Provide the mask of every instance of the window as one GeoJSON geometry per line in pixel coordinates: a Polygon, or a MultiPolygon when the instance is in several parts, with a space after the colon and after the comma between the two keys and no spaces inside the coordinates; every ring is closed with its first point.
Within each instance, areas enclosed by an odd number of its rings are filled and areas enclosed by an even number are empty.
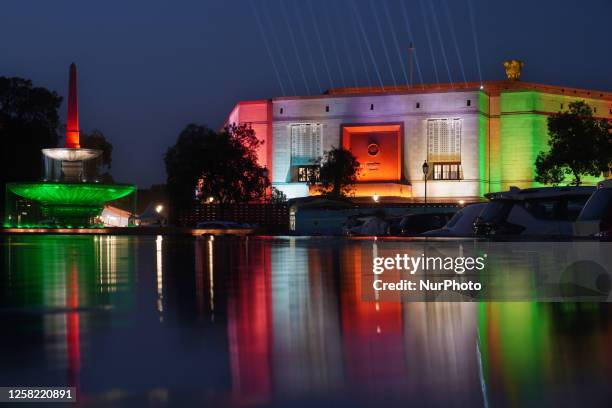
{"type": "Polygon", "coordinates": [[[471,100],[468,99],[467,102],[467,104],[466,104],[468,107],[471,106],[471,100]]]}
{"type": "Polygon", "coordinates": [[[441,119],[431,119],[427,120],[428,161],[433,164],[433,169],[432,178],[435,180],[459,180],[463,178],[461,164],[461,142],[462,120],[457,118],[445,118],[441,119]]]}
{"type": "Polygon", "coordinates": [[[446,118],[444,119],[431,119],[427,120],[428,161],[435,163],[461,163],[461,144],[462,120],[457,118],[446,118]]]}
{"type": "Polygon", "coordinates": [[[571,196],[566,197],[543,199],[536,199],[526,200],[524,204],[525,209],[534,217],[538,219],[566,221],[575,221],[586,202],[589,197],[587,196],[571,196]]]}
{"type": "Polygon", "coordinates": [[[326,105],[325,110],[327,112],[329,112],[329,107],[330,106],[326,105]]]}
{"type": "Polygon", "coordinates": [[[437,163],[433,163],[433,180],[458,180],[462,179],[462,171],[460,163],[443,163],[445,164],[437,163]]]}
{"type": "Polygon", "coordinates": [[[306,165],[311,164],[321,156],[321,141],[322,125],[317,123],[304,123],[300,124],[294,124],[290,126],[291,148],[291,165],[306,165]]]}
{"type": "Polygon", "coordinates": [[[420,102],[417,102],[416,104],[416,108],[419,109],[420,107],[420,102]]]}
{"type": "Polygon", "coordinates": [[[370,110],[374,110],[374,104],[371,104],[370,106],[370,110]]]}
{"type": "Polygon", "coordinates": [[[318,182],[320,178],[320,166],[299,166],[297,170],[297,182],[318,182]]]}
{"type": "Polygon", "coordinates": [[[284,111],[284,108],[280,108],[280,114],[282,115],[284,111]]]}

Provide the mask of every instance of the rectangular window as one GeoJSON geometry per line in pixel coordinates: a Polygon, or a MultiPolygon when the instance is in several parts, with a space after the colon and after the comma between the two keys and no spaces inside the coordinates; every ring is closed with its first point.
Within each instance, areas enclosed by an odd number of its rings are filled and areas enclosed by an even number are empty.
{"type": "Polygon", "coordinates": [[[320,178],[320,166],[299,166],[297,170],[297,182],[318,182],[320,178]]]}
{"type": "Polygon", "coordinates": [[[321,156],[322,125],[317,123],[303,123],[301,124],[294,124],[290,126],[291,150],[291,165],[304,165],[311,164],[321,156]]]}
{"type": "Polygon", "coordinates": [[[428,161],[434,163],[461,163],[461,147],[462,119],[456,118],[444,118],[442,119],[427,119],[427,125],[428,161]]]}
{"type": "Polygon", "coordinates": [[[432,176],[434,180],[458,180],[462,179],[462,169],[460,163],[434,163],[432,176]]]}

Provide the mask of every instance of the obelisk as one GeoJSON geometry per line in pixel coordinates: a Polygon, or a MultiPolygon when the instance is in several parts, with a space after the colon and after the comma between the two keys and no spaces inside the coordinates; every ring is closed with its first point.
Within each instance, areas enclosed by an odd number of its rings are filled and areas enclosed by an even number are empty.
{"type": "Polygon", "coordinates": [[[76,66],[73,62],[70,66],[69,75],[69,89],[67,113],[66,138],[65,148],[80,148],[80,138],[78,114],[77,78],[76,66]]]}

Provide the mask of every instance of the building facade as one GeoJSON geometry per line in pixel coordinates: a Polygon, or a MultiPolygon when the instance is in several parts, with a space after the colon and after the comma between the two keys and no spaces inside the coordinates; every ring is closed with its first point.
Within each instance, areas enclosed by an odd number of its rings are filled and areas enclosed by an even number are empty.
{"type": "Polygon", "coordinates": [[[423,161],[428,161],[427,196],[441,200],[474,199],[492,191],[506,190],[511,186],[526,187],[536,186],[534,162],[539,152],[547,148],[547,118],[551,114],[568,109],[569,102],[581,99],[591,105],[595,116],[612,120],[612,93],[507,80],[476,83],[419,85],[414,87],[358,88],[333,89],[322,95],[302,97],[282,97],[265,100],[239,102],[229,115],[228,123],[250,123],[263,143],[258,154],[260,162],[270,170],[272,184],[290,198],[306,196],[312,193],[306,181],[316,161],[325,151],[338,146],[349,148],[361,164],[355,196],[387,196],[420,198],[424,196],[423,161]]]}

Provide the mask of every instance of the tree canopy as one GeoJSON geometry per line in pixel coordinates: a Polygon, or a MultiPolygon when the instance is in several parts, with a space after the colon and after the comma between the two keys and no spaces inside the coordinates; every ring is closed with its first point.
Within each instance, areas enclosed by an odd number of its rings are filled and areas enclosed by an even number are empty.
{"type": "Polygon", "coordinates": [[[262,199],[269,184],[266,169],[257,163],[256,149],[263,143],[257,139],[252,128],[247,125],[230,125],[220,132],[216,132],[204,126],[190,124],[180,134],[176,144],[169,148],[165,156],[168,190],[174,206],[180,208],[187,208],[195,202],[196,195],[205,200],[211,197],[217,202],[224,203],[246,202],[262,199]]]}
{"type": "Polygon", "coordinates": [[[38,180],[41,176],[41,149],[46,148],[56,147],[59,139],[58,131],[60,123],[58,111],[62,98],[54,92],[42,87],[35,87],[30,80],[16,77],[0,77],[0,135],[3,145],[0,151],[0,206],[4,206],[4,183],[12,181],[31,181],[38,180]]]}
{"type": "Polygon", "coordinates": [[[549,150],[540,152],[535,162],[536,172],[535,180],[541,183],[557,185],[563,182],[567,176],[572,176],[571,184],[578,185],[582,184],[582,177],[588,175],[596,177],[609,170],[612,159],[612,124],[605,119],[598,119],[593,117],[593,111],[590,106],[583,101],[576,101],[569,104],[568,111],[556,113],[548,118],[548,130],[550,137],[548,142],[549,150]]]}
{"type": "Polygon", "coordinates": [[[350,150],[345,149],[341,147],[334,148],[325,152],[323,158],[318,161],[320,168],[318,176],[318,180],[312,180],[311,184],[317,184],[321,193],[333,196],[346,196],[352,191],[357,179],[360,164],[350,150]]]}
{"type": "Polygon", "coordinates": [[[102,151],[101,160],[103,169],[100,169],[101,173],[100,176],[103,181],[109,183],[114,181],[110,173],[110,170],[112,162],[113,145],[108,141],[102,131],[94,129],[89,133],[81,132],[80,139],[80,144],[82,148],[94,149],[102,151]]]}
{"type": "Polygon", "coordinates": [[[110,169],[112,162],[112,158],[113,146],[106,138],[102,131],[94,128],[91,132],[87,133],[81,132],[80,139],[80,144],[82,148],[94,149],[102,151],[102,164],[110,169]]]}

